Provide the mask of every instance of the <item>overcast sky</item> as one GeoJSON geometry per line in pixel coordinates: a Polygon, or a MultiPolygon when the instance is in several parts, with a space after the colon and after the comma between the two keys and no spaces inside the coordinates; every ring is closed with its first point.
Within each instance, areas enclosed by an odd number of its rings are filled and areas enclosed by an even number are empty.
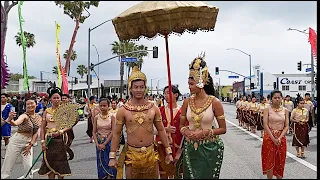
{"type": "MultiPolygon", "coordinates": [[[[303,30],[309,27],[316,29],[317,2],[288,2],[278,2],[274,1],[264,2],[251,2],[207,1],[206,3],[219,7],[219,12],[214,32],[199,32],[195,35],[186,33],[181,36],[173,35],[169,37],[169,44],[173,84],[179,84],[180,90],[184,93],[188,92],[187,84],[188,74],[188,65],[201,51],[206,51],[206,60],[213,77],[216,66],[237,72],[244,75],[249,75],[249,57],[237,51],[226,51],[227,48],[238,48],[252,55],[252,65],[260,65],[266,71],[272,73],[302,73],[297,70],[297,62],[310,63],[310,45],[305,35],[292,31],[287,31],[288,27],[303,30]]],[[[36,44],[33,48],[27,50],[27,63],[29,75],[40,76],[40,71],[52,72],[52,67],[57,65],[55,49],[55,20],[61,25],[60,41],[61,45],[61,56],[69,46],[75,24],[68,16],[63,14],[63,9],[58,7],[52,2],[30,2],[26,1],[22,8],[22,14],[24,19],[23,30],[35,34],[36,44]]],[[[90,9],[91,16],[79,28],[74,49],[78,55],[78,59],[71,64],[71,75],[77,76],[76,67],[80,64],[87,64],[88,28],[96,26],[102,22],[113,18],[139,2],[114,2],[106,1],[100,3],[98,8],[90,9]]],[[[137,44],[144,44],[151,49],[154,45],[159,47],[159,59],[153,59],[151,54],[145,58],[142,71],[146,73],[149,81],[154,78],[163,79],[159,81],[160,87],[164,87],[167,83],[167,78],[165,50],[165,42],[163,38],[159,37],[151,41],[142,38],[137,44]]],[[[10,11],[5,52],[7,56],[10,71],[15,73],[22,72],[22,48],[16,45],[14,37],[19,30],[17,5],[10,11]]],[[[91,32],[91,43],[97,46],[100,56],[100,61],[112,57],[110,44],[118,39],[112,23],[109,22],[91,32]]],[[[120,79],[119,70],[119,62],[115,60],[100,65],[100,79],[120,79]]],[[[232,73],[222,72],[216,78],[221,78],[221,85],[230,85],[236,80],[227,78],[232,73]]],[[[93,46],[91,52],[91,60],[97,63],[97,55],[93,46]]]]}

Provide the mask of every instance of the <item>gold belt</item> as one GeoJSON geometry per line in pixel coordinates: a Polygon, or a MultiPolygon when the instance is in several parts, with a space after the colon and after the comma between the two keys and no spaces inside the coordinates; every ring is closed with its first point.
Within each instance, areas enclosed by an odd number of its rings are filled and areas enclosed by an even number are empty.
{"type": "Polygon", "coordinates": [[[46,131],[48,133],[54,133],[58,131],[56,128],[47,128],[46,131]]]}
{"type": "Polygon", "coordinates": [[[210,137],[207,137],[204,139],[194,141],[196,140],[192,140],[188,138],[186,138],[186,142],[187,141],[192,144],[193,144],[195,150],[197,150],[199,145],[204,144],[211,142],[215,142],[219,137],[218,135],[214,135],[210,137]]]}
{"type": "Polygon", "coordinates": [[[153,143],[150,145],[146,147],[147,146],[139,147],[134,147],[130,145],[127,143],[128,147],[127,145],[128,151],[133,151],[145,153],[146,152],[149,150],[154,149],[154,144],[153,143]]]}

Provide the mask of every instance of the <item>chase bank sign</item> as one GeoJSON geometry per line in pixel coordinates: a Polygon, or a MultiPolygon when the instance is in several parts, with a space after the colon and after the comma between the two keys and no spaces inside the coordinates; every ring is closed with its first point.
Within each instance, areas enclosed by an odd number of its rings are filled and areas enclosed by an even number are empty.
{"type": "Polygon", "coordinates": [[[291,79],[287,78],[283,78],[280,80],[280,84],[289,84],[287,85],[292,84],[311,84],[311,80],[303,80],[291,79]]]}

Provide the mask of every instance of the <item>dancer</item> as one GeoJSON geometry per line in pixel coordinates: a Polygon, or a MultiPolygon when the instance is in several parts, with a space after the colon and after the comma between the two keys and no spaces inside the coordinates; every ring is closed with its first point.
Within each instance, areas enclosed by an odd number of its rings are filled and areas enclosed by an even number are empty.
{"type": "MultiPolygon", "coordinates": [[[[291,118],[291,113],[294,108],[294,104],[290,99],[292,98],[288,95],[287,94],[283,103],[283,106],[288,110],[289,114],[289,121],[291,118]]],[[[292,133],[292,129],[290,128],[289,129],[288,134],[291,134],[292,133]]],[[[291,120],[289,123],[289,128],[290,126],[291,128],[291,120]]]]}
{"type": "Polygon", "coordinates": [[[108,113],[110,101],[106,98],[100,98],[99,103],[99,105],[100,113],[94,117],[93,126],[93,137],[96,144],[97,167],[98,171],[98,178],[101,179],[114,179],[116,178],[116,174],[117,172],[115,168],[111,168],[108,166],[109,162],[109,155],[111,143],[112,135],[112,131],[115,127],[115,117],[110,113],[108,113]]]}
{"type": "Polygon", "coordinates": [[[250,127],[252,133],[256,133],[256,129],[258,118],[258,103],[256,101],[256,97],[253,96],[251,99],[251,104],[250,102],[248,108],[250,119],[249,123],[250,127]]]}
{"type": "MultiPolygon", "coordinates": [[[[182,107],[177,104],[178,99],[181,94],[178,88],[177,87],[172,85],[172,98],[173,96],[172,102],[173,108],[174,126],[171,126],[171,124],[170,111],[169,106],[164,106],[160,107],[160,111],[163,123],[168,136],[169,143],[173,146],[170,147],[175,148],[176,153],[174,159],[176,160],[173,162],[177,162],[180,158],[182,151],[180,147],[181,142],[183,137],[180,131],[179,132],[180,120],[181,108],[182,107]],[[174,143],[176,144],[172,145],[172,138],[171,134],[174,134],[175,138],[174,143]]],[[[174,163],[166,164],[165,161],[166,154],[165,152],[165,148],[161,141],[159,136],[157,135],[158,133],[156,132],[156,140],[159,157],[160,161],[159,166],[160,179],[171,179],[178,178],[176,177],[181,175],[179,174],[176,175],[176,168],[178,169],[177,172],[182,172],[182,165],[181,160],[177,165],[177,167],[175,167],[174,163]]],[[[166,101],[168,104],[170,103],[168,86],[166,86],[163,91],[164,96],[166,101]]]]}
{"type": "Polygon", "coordinates": [[[90,139],[90,143],[94,142],[93,141],[92,129],[93,127],[93,118],[95,117],[96,113],[95,108],[96,110],[97,105],[96,102],[96,98],[95,96],[91,96],[89,99],[89,103],[85,106],[84,111],[84,112],[88,119],[87,126],[87,130],[86,132],[90,139]]]}
{"type": "Polygon", "coordinates": [[[243,103],[243,98],[241,95],[240,99],[236,102],[236,119],[238,119],[239,125],[240,126],[242,126],[242,123],[240,115],[240,108],[242,101],[243,103]]]}
{"type": "Polygon", "coordinates": [[[54,83],[52,87],[48,88],[47,92],[52,103],[52,107],[46,109],[43,115],[40,134],[41,137],[42,149],[44,152],[42,164],[38,172],[42,176],[48,175],[48,179],[55,179],[56,174],[59,179],[63,179],[65,175],[66,176],[71,176],[71,172],[68,161],[67,156],[67,148],[69,148],[64,141],[65,132],[69,131],[72,128],[66,128],[62,130],[57,130],[56,123],[52,117],[54,113],[61,103],[61,95],[62,97],[61,89],[56,87],[54,83]],[[52,136],[51,142],[46,147],[47,139],[48,141],[48,136],[52,136]]]}
{"type": "Polygon", "coordinates": [[[185,100],[183,101],[182,110],[180,118],[180,130],[185,139],[183,147],[184,148],[183,155],[183,179],[219,179],[220,171],[222,165],[224,148],[223,142],[219,136],[226,133],[226,125],[223,106],[219,99],[214,96],[214,90],[212,77],[210,75],[203,55],[194,59],[191,63],[188,82],[190,91],[193,95],[185,100]],[[186,121],[188,121],[189,126],[185,126],[186,121]],[[219,125],[214,121],[215,118],[219,125]]]}
{"type": "MultiPolygon", "coordinates": [[[[5,121],[9,117],[9,113],[15,111],[13,107],[10,103],[7,102],[8,96],[7,94],[3,93],[1,93],[1,119],[5,121]]],[[[1,135],[4,140],[5,144],[5,150],[8,144],[9,144],[9,140],[11,135],[11,124],[8,122],[4,123],[3,124],[1,127],[1,135]]]]}
{"type": "Polygon", "coordinates": [[[301,98],[297,107],[298,108],[293,109],[291,116],[291,127],[293,131],[293,137],[292,146],[295,146],[296,150],[296,156],[301,158],[305,158],[305,152],[304,154],[305,147],[309,146],[310,141],[309,136],[309,123],[308,125],[309,117],[309,112],[304,106],[305,101],[301,98]]]}
{"type": "Polygon", "coordinates": [[[305,95],[305,99],[304,108],[306,108],[307,109],[309,113],[309,117],[307,118],[309,118],[308,122],[309,126],[309,130],[310,132],[312,128],[314,123],[314,105],[310,99],[310,93],[306,93],[305,95]]]}
{"type": "Polygon", "coordinates": [[[258,108],[259,116],[258,114],[257,130],[261,132],[261,136],[259,137],[263,138],[264,133],[263,120],[264,114],[263,116],[264,109],[265,109],[270,105],[266,104],[267,99],[264,97],[263,96],[260,104],[259,104],[258,108]]]}
{"type": "Polygon", "coordinates": [[[126,178],[131,179],[158,179],[159,175],[158,168],[158,154],[155,150],[154,143],[153,127],[155,126],[166,151],[166,163],[169,163],[173,161],[172,155],[172,151],[169,145],[166,133],[163,125],[159,108],[152,103],[144,99],[147,81],[145,74],[141,72],[137,66],[135,66],[128,80],[128,87],[132,97],[131,101],[126,103],[118,110],[116,120],[116,128],[113,132],[111,151],[109,155],[110,159],[109,166],[114,167],[116,166],[116,151],[118,146],[123,125],[126,125],[127,141],[126,145],[123,149],[118,160],[118,169],[117,174],[120,176],[116,177],[122,179],[122,173],[123,163],[125,163],[126,174],[126,178]]]}
{"type": "MultiPolygon", "coordinates": [[[[37,140],[38,133],[37,132],[41,124],[41,117],[37,114],[35,112],[36,107],[37,103],[36,99],[32,98],[26,100],[26,113],[19,116],[17,120],[14,120],[15,112],[10,112],[9,119],[10,123],[14,126],[18,126],[18,131],[12,136],[11,141],[7,148],[5,158],[1,170],[1,178],[5,179],[9,178],[12,170],[19,156],[21,156],[24,169],[23,174],[27,174],[28,170],[31,168],[33,159],[33,146],[37,140]]],[[[28,178],[33,179],[32,171],[28,176],[28,178]]]]}
{"type": "Polygon", "coordinates": [[[286,134],[289,127],[288,110],[283,107],[280,104],[282,100],[282,95],[281,91],[275,90],[271,93],[271,105],[263,111],[264,118],[263,120],[265,133],[264,134],[261,153],[262,157],[262,166],[263,174],[267,174],[267,179],[272,179],[274,175],[278,179],[282,179],[284,172],[284,168],[286,160],[286,153],[287,149],[286,138],[286,134]]]}

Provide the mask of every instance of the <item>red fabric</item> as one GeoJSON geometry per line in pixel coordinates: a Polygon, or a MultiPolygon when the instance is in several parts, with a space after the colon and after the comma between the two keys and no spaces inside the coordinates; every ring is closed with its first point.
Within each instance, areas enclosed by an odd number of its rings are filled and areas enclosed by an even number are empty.
{"type": "MultiPolygon", "coordinates": [[[[283,177],[284,172],[284,168],[286,160],[286,153],[287,149],[286,138],[284,135],[281,140],[281,144],[279,146],[275,145],[267,133],[264,133],[261,155],[262,157],[262,166],[263,174],[266,174],[269,170],[273,169],[273,175],[275,176],[279,176],[283,177]]],[[[276,131],[278,132],[273,131],[270,129],[274,137],[277,138],[279,137],[282,131],[276,131]]]]}
{"type": "Polygon", "coordinates": [[[317,61],[317,35],[315,31],[311,28],[309,26],[309,41],[311,45],[312,52],[314,57],[314,60],[317,61]]]}
{"type": "MultiPolygon", "coordinates": [[[[180,127],[180,123],[181,107],[174,118],[174,125],[176,128],[175,136],[175,140],[174,141],[176,145],[180,146],[181,141],[183,136],[182,135],[180,131],[179,125],[180,127]]],[[[164,127],[167,127],[167,121],[168,123],[165,111],[165,106],[161,106],[163,107],[160,107],[160,111],[162,118],[162,122],[163,120],[164,127]]],[[[161,141],[159,136],[157,134],[156,139],[157,142],[161,141]]]]}

